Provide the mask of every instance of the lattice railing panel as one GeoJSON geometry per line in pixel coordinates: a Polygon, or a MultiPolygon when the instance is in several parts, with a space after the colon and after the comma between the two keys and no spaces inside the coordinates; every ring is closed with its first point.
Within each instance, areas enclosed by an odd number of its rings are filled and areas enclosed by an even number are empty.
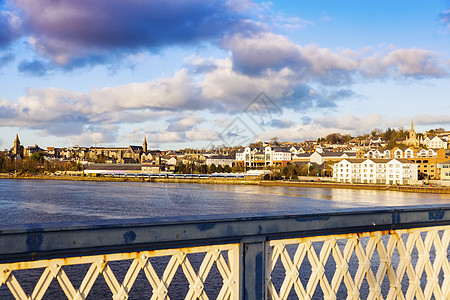
{"type": "Polygon", "coordinates": [[[88,295],[99,276],[102,275],[112,293],[114,299],[128,299],[130,291],[140,272],[144,273],[152,289],[151,299],[169,299],[169,287],[179,267],[190,285],[184,299],[209,299],[205,287],[205,282],[214,264],[222,279],[222,284],[217,299],[239,299],[239,244],[222,245],[162,250],[80,257],[75,257],[6,264],[0,265],[0,287],[5,284],[16,299],[42,299],[47,291],[50,285],[55,279],[68,299],[85,299],[88,295]],[[14,273],[26,269],[44,269],[31,294],[26,294],[14,273]],[[75,288],[66,273],[63,267],[88,264],[89,268],[78,288],[75,288]],[[111,266],[112,262],[132,260],[121,283],[117,280],[116,273],[111,266]],[[166,257],[170,257],[162,274],[158,275],[150,259],[154,257],[166,257]],[[205,254],[196,271],[191,263],[190,254],[205,254]]]}
{"type": "Polygon", "coordinates": [[[287,299],[293,297],[301,299],[403,299],[450,299],[450,269],[449,258],[450,226],[398,230],[386,232],[379,231],[366,233],[322,236],[268,241],[268,256],[266,284],[268,299],[287,299]],[[282,283],[277,282],[282,275],[282,283]]]}

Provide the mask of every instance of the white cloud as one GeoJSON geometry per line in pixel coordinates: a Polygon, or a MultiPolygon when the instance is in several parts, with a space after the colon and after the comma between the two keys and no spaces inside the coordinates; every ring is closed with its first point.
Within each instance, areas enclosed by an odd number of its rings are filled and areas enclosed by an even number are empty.
{"type": "Polygon", "coordinates": [[[190,130],[195,126],[206,121],[203,117],[201,117],[193,115],[194,116],[184,117],[179,117],[168,121],[170,122],[170,123],[167,129],[169,131],[173,131],[178,132],[190,130]]]}
{"type": "Polygon", "coordinates": [[[349,131],[356,133],[370,132],[374,128],[383,124],[383,118],[381,115],[377,114],[368,115],[359,117],[353,115],[347,114],[337,117],[323,117],[315,119],[315,123],[325,128],[336,128],[340,130],[349,131]]]}
{"type": "Polygon", "coordinates": [[[81,134],[69,136],[68,138],[72,143],[74,145],[94,145],[99,144],[112,143],[117,140],[117,133],[120,126],[109,124],[104,125],[85,126],[81,134]]]}
{"type": "Polygon", "coordinates": [[[202,97],[200,88],[191,80],[186,69],[182,69],[175,74],[173,78],[167,78],[140,83],[132,83],[120,86],[110,87],[92,91],[90,97],[94,112],[101,113],[111,110],[128,109],[153,108],[158,109],[172,109],[176,108],[191,109],[204,109],[209,103],[202,97]]]}
{"type": "Polygon", "coordinates": [[[387,47],[381,52],[389,52],[371,54],[365,48],[359,52],[349,49],[335,50],[327,48],[322,48],[316,45],[309,45],[303,46],[294,43],[282,35],[266,32],[249,35],[238,34],[224,38],[223,47],[232,51],[233,69],[253,76],[263,74],[269,70],[280,70],[284,68],[288,68],[295,71],[297,80],[314,81],[329,85],[351,84],[356,76],[369,77],[412,76],[419,78],[426,77],[441,77],[448,76],[449,66],[439,54],[433,51],[413,48],[407,49],[391,49],[387,47]]]}
{"type": "Polygon", "coordinates": [[[186,138],[187,140],[196,141],[212,141],[219,140],[219,133],[209,128],[198,128],[200,129],[195,129],[187,131],[186,134],[186,138]]]}
{"type": "Polygon", "coordinates": [[[368,115],[359,117],[348,114],[335,117],[321,117],[312,119],[305,124],[299,123],[287,122],[285,128],[270,129],[260,135],[259,138],[263,140],[267,140],[276,135],[280,140],[289,141],[315,140],[320,137],[324,137],[329,134],[334,132],[338,132],[342,134],[349,134],[353,136],[370,132],[374,128],[381,127],[385,122],[384,118],[378,114],[368,115]]]}

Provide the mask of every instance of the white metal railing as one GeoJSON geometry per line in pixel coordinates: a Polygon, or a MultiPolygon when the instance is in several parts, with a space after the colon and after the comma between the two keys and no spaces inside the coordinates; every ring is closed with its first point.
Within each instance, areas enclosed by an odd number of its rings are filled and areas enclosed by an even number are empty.
{"type": "Polygon", "coordinates": [[[295,295],[300,299],[312,299],[320,288],[320,298],[327,299],[340,299],[344,297],[349,299],[428,299],[450,299],[450,273],[449,254],[450,226],[408,229],[387,232],[378,231],[360,234],[333,235],[272,241],[268,242],[270,254],[267,266],[267,273],[266,283],[269,299],[286,299],[295,295]],[[279,268],[284,269],[285,276],[280,287],[276,288],[270,275],[276,270],[275,266],[281,261],[279,268]],[[367,284],[366,292],[361,290],[364,280],[367,284]],[[338,296],[339,290],[346,291],[345,295],[338,296]],[[295,245],[294,249],[288,249],[288,245],[295,245]],[[368,238],[361,242],[362,237],[368,238]],[[302,275],[306,280],[301,280],[302,275]],[[363,291],[367,293],[362,296],[363,291]]]}
{"type": "Polygon", "coordinates": [[[128,299],[130,290],[135,282],[139,272],[143,272],[152,288],[151,300],[162,299],[168,299],[169,286],[178,268],[182,269],[183,273],[189,284],[189,289],[184,299],[208,299],[204,286],[207,277],[214,263],[222,277],[222,285],[217,299],[239,299],[239,285],[239,251],[239,244],[223,245],[148,251],[79,257],[75,257],[4,264],[0,266],[0,286],[5,283],[15,299],[42,299],[47,291],[52,281],[56,279],[68,299],[80,300],[86,298],[98,277],[102,275],[112,294],[112,299],[128,299]],[[27,295],[14,275],[17,270],[44,269],[31,294],[27,295]],[[75,288],[64,270],[65,266],[89,264],[90,266],[79,287],[75,288]],[[118,281],[113,270],[110,266],[111,262],[126,260],[133,260],[122,282],[118,281]],[[165,268],[161,279],[157,274],[149,258],[168,256],[171,257],[165,268]],[[197,274],[186,254],[203,253],[204,257],[197,274]]]}
{"type": "Polygon", "coordinates": [[[0,299],[8,295],[17,299],[43,299],[55,285],[62,290],[67,299],[85,299],[91,293],[97,293],[93,297],[120,299],[133,298],[132,288],[146,283],[150,299],[210,299],[292,299],[450,299],[450,205],[443,207],[430,207],[395,209],[390,208],[367,211],[343,211],[325,214],[240,216],[192,218],[187,217],[145,220],[111,221],[88,224],[40,224],[6,228],[0,228],[0,299]],[[175,282],[180,275],[185,286],[182,295],[172,293],[180,281],[175,282]],[[99,293],[94,284],[102,278],[107,286],[99,293]],[[74,266],[85,266],[85,270],[72,273],[74,266]],[[119,269],[112,268],[113,263],[123,263],[119,269]],[[39,279],[28,280],[34,276],[39,279]]]}

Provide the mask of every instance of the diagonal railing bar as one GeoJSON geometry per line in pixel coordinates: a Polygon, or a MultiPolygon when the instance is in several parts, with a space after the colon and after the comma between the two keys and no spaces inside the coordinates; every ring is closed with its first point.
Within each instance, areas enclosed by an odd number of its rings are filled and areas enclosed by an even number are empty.
{"type": "Polygon", "coordinates": [[[339,287],[344,284],[347,291],[347,299],[361,299],[360,290],[364,278],[369,287],[366,299],[450,299],[449,291],[450,269],[449,256],[450,226],[392,230],[388,232],[378,231],[354,234],[319,236],[308,238],[299,238],[268,241],[270,254],[268,264],[267,289],[268,299],[288,299],[293,283],[299,283],[299,288],[294,289],[298,299],[311,299],[319,285],[325,299],[337,299],[339,287]],[[276,267],[276,263],[280,258],[286,273],[283,283],[278,294],[270,275],[276,267]],[[312,270],[305,290],[299,278],[302,271],[303,258],[307,256],[312,270]],[[331,254],[335,263],[335,270],[326,269],[328,273],[333,275],[331,283],[327,280],[324,267],[331,254]],[[356,273],[352,277],[349,271],[351,257],[354,252],[358,261],[356,273]],[[297,245],[298,260],[291,260],[286,245],[297,245]],[[376,254],[379,258],[379,264],[375,275],[371,267],[376,254]],[[418,256],[415,268],[411,259],[414,249],[417,249],[418,256]],[[322,241],[319,256],[313,246],[315,241],[322,241]],[[337,241],[343,238],[347,241],[343,250],[339,247],[337,241]],[[405,279],[409,283],[405,294],[401,291],[405,279]],[[383,290],[382,286],[386,277],[390,285],[383,290]],[[435,251],[431,255],[435,255],[434,261],[430,260],[430,252],[433,247],[435,251]],[[426,282],[421,282],[421,278],[424,271],[426,275],[426,282]],[[442,284],[439,284],[439,274],[443,274],[442,284]],[[382,242],[387,238],[387,244],[382,242]],[[421,238],[425,233],[425,239],[421,238]]]}
{"type": "Polygon", "coordinates": [[[151,299],[169,299],[168,294],[169,286],[177,270],[181,266],[190,286],[186,299],[209,299],[204,289],[204,283],[213,265],[216,263],[223,281],[223,286],[220,293],[221,299],[238,299],[238,283],[239,279],[238,264],[224,259],[223,252],[227,252],[228,260],[238,258],[239,244],[229,244],[225,245],[208,246],[188,248],[113,254],[98,256],[74,257],[62,259],[57,259],[5,264],[1,266],[1,283],[7,285],[15,299],[42,299],[47,291],[52,281],[56,279],[68,299],[86,299],[93,285],[101,273],[113,295],[113,299],[129,299],[129,293],[141,270],[143,270],[153,290],[151,299]],[[17,280],[12,271],[17,270],[41,268],[45,268],[31,295],[26,294],[17,280]],[[84,277],[79,289],[75,289],[63,268],[64,266],[85,264],[90,262],[90,266],[84,277]],[[132,262],[126,273],[122,283],[119,283],[108,262],[126,260],[132,259],[132,262]],[[163,256],[171,256],[161,279],[157,275],[148,257],[161,257],[163,256]],[[206,253],[199,270],[198,275],[194,270],[185,253],[206,253]]]}

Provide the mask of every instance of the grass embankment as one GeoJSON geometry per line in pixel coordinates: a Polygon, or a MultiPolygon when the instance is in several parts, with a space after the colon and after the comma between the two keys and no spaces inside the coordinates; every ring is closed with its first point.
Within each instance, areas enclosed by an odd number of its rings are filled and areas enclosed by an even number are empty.
{"type": "Polygon", "coordinates": [[[150,178],[120,177],[103,177],[59,176],[34,175],[26,176],[10,176],[7,174],[0,174],[0,178],[19,179],[63,180],[81,181],[102,182],[148,182],[171,183],[184,183],[207,184],[220,184],[243,185],[279,186],[298,187],[328,188],[368,190],[393,191],[421,193],[431,193],[450,194],[450,187],[423,186],[392,185],[354,184],[317,181],[312,182],[292,181],[267,181],[256,179],[219,178],[150,178]]]}

